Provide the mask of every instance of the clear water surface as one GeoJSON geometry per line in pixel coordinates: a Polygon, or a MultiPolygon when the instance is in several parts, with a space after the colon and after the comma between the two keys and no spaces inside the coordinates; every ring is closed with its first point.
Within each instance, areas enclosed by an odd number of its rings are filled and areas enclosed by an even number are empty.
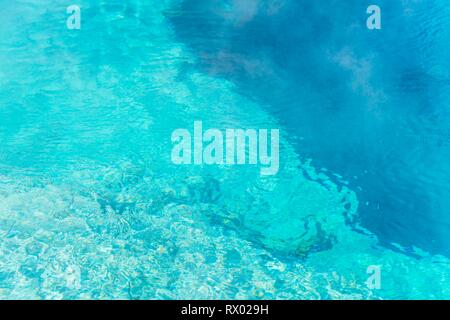
{"type": "Polygon", "coordinates": [[[378,1],[383,9],[383,30],[370,32],[365,26],[366,1],[214,0],[145,0],[81,1],[83,27],[77,31],[65,28],[67,1],[30,0],[0,1],[0,284],[0,298],[79,299],[200,299],[211,298],[234,299],[377,299],[450,298],[450,225],[449,106],[450,98],[450,5],[445,1],[378,1]],[[250,166],[226,167],[174,166],[170,160],[171,132],[176,128],[191,128],[195,119],[212,128],[281,128],[281,170],[276,177],[260,177],[258,168],[250,166]],[[373,290],[366,285],[368,266],[381,266],[381,289],[373,290]]]}

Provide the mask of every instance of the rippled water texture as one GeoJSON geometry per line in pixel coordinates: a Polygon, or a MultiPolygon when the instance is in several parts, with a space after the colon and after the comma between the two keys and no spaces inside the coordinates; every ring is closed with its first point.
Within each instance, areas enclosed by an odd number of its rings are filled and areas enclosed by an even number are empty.
{"type": "Polygon", "coordinates": [[[409,248],[416,246],[431,252],[450,256],[450,169],[449,116],[448,107],[450,100],[450,6],[447,1],[376,1],[382,8],[382,31],[369,31],[365,25],[367,3],[359,1],[293,1],[287,0],[207,1],[185,0],[172,17],[178,36],[194,50],[199,58],[199,64],[206,72],[229,79],[238,85],[241,91],[266,105],[266,110],[284,125],[300,156],[312,159],[314,166],[326,168],[344,177],[358,194],[361,221],[365,227],[377,234],[386,245],[395,242],[409,248]]]}
{"type": "Polygon", "coordinates": [[[402,1],[394,5],[384,0],[383,31],[369,34],[365,27],[365,5],[332,1],[239,1],[162,0],[82,1],[82,30],[66,29],[66,1],[30,0],[0,2],[0,294],[0,298],[79,299],[200,299],[211,298],[234,299],[350,299],[446,298],[450,296],[449,240],[448,151],[449,49],[449,7],[442,1],[402,1]],[[192,127],[194,120],[202,120],[206,128],[281,128],[280,173],[272,177],[261,177],[257,167],[174,166],[170,160],[172,130],[192,127]],[[366,285],[368,266],[382,267],[381,289],[373,290],[366,285]]]}

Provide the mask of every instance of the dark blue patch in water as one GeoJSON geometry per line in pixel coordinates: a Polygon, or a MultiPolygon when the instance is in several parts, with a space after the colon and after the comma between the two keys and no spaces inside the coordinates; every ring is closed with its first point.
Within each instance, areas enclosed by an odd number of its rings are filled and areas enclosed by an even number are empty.
{"type": "Polygon", "coordinates": [[[450,21],[447,1],[437,0],[413,2],[376,1],[382,8],[382,30],[372,31],[366,28],[366,8],[374,1],[252,0],[185,0],[167,14],[172,22],[178,37],[191,48],[198,58],[198,66],[202,71],[234,81],[241,92],[263,103],[289,133],[300,156],[311,159],[316,167],[323,167],[343,176],[357,193],[360,204],[360,217],[362,225],[379,236],[384,244],[398,243],[408,248],[416,246],[431,252],[450,256],[450,79],[450,50],[447,44],[450,37],[450,21]]]}

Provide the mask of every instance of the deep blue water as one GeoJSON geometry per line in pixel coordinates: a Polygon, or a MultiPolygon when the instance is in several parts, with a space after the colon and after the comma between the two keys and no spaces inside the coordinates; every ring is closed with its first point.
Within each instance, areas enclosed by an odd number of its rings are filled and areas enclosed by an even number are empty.
{"type": "Polygon", "coordinates": [[[258,101],[286,127],[290,137],[300,155],[311,160],[316,167],[324,167],[342,176],[356,192],[360,201],[359,216],[362,225],[379,236],[385,247],[397,242],[406,248],[416,246],[430,252],[450,256],[450,59],[450,7],[447,1],[375,1],[382,9],[382,30],[367,30],[366,25],[366,9],[373,1],[242,0],[228,1],[185,0],[169,15],[179,38],[190,47],[199,59],[197,67],[211,74],[223,77],[236,83],[240,91],[258,101]]]}

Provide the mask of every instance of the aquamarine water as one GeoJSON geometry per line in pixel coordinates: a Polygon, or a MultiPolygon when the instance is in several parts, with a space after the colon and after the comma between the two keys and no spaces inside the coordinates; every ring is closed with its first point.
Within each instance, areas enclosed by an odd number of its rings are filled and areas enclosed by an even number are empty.
{"type": "Polygon", "coordinates": [[[67,30],[67,1],[28,0],[0,2],[0,299],[426,299],[450,297],[447,150],[448,54],[449,8],[444,1],[404,1],[385,9],[387,18],[380,35],[365,35],[365,6],[339,1],[217,1],[145,0],[79,1],[82,12],[82,30],[67,30]],[[176,166],[170,161],[171,132],[178,128],[190,128],[197,119],[212,128],[281,128],[280,174],[264,178],[255,166],[176,166]],[[366,284],[368,266],[381,267],[381,287],[375,290],[366,284]],[[398,40],[402,31],[406,39],[398,40]]]}

